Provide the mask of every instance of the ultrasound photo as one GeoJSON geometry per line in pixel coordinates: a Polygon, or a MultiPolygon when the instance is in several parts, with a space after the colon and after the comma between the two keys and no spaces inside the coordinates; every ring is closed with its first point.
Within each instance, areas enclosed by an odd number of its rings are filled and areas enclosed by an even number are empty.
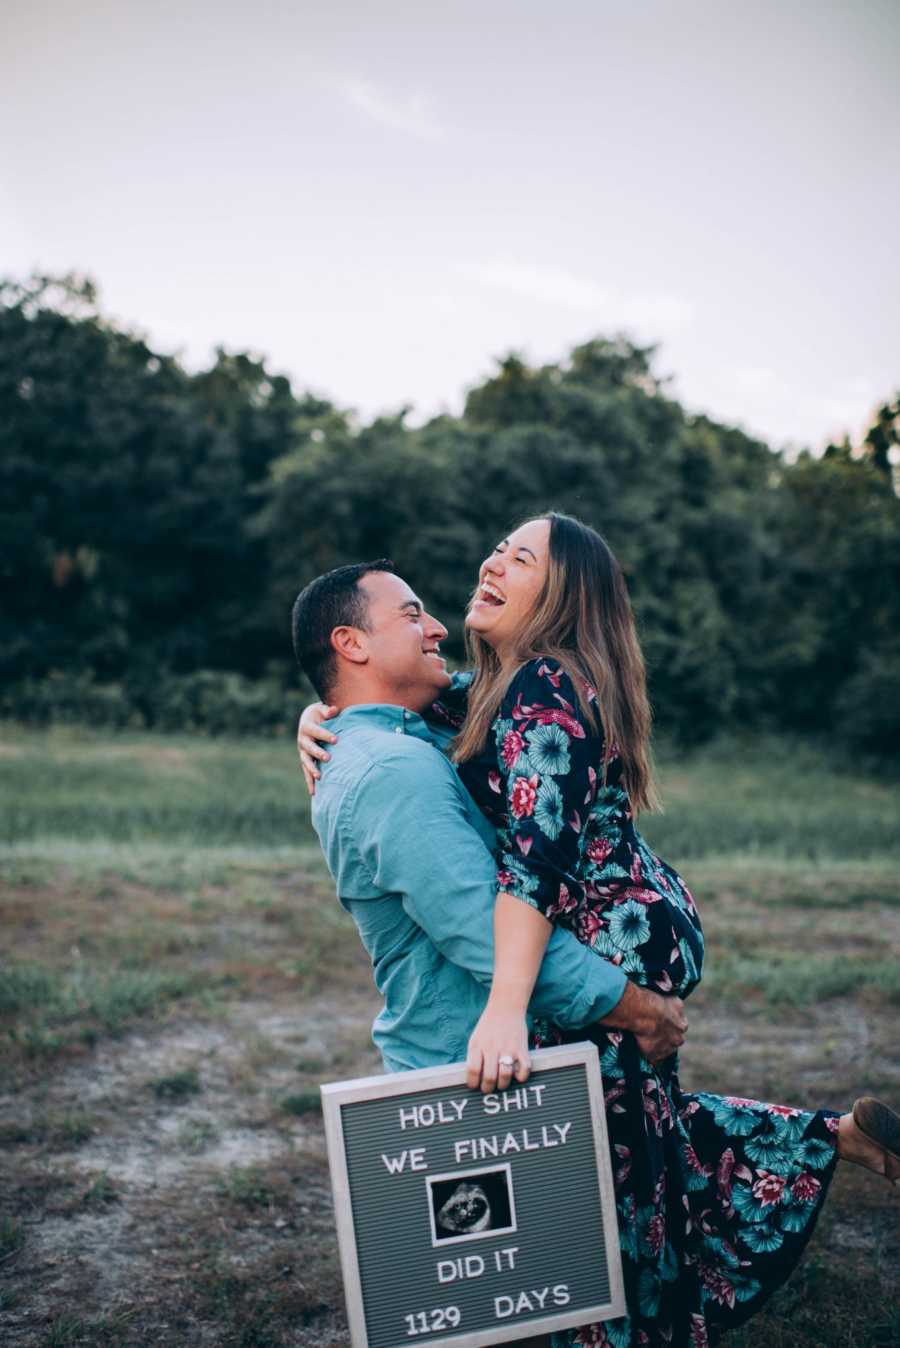
{"type": "Polygon", "coordinates": [[[435,1243],[458,1240],[515,1229],[509,1167],[433,1178],[427,1181],[432,1213],[432,1223],[435,1243]]]}

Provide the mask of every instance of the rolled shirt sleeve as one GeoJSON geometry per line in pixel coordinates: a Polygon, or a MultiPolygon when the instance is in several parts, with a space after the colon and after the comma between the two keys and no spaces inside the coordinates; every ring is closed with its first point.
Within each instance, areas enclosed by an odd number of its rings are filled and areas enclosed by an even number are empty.
{"type": "MultiPolygon", "coordinates": [[[[405,910],[447,960],[463,968],[485,986],[490,986],[494,961],[493,910],[497,892],[495,864],[490,851],[468,816],[473,806],[450,764],[430,746],[425,753],[388,753],[382,761],[369,767],[356,784],[344,827],[350,828],[358,851],[378,891],[399,895],[405,910]]],[[[553,931],[530,1002],[530,1011],[568,1029],[578,1029],[605,1016],[621,1000],[626,980],[619,968],[599,958],[565,929],[553,931]]]]}

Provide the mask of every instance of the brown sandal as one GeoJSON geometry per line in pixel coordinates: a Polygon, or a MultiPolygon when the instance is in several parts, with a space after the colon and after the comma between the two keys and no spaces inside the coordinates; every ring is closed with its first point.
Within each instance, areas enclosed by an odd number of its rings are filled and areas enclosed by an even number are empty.
{"type": "Polygon", "coordinates": [[[862,1097],[854,1103],[852,1110],[852,1118],[860,1132],[870,1141],[881,1147],[883,1154],[885,1178],[896,1185],[900,1183],[900,1116],[887,1105],[873,1097],[862,1097]],[[889,1174],[889,1165],[891,1161],[896,1163],[897,1171],[896,1175],[889,1174]]]}

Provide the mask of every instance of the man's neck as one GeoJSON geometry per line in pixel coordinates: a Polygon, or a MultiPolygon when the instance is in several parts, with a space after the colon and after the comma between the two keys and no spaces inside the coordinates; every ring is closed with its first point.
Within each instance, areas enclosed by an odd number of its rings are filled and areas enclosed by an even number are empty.
{"type": "Polygon", "coordinates": [[[341,712],[355,706],[368,705],[382,705],[397,706],[421,715],[439,696],[439,690],[435,691],[430,697],[426,694],[413,695],[379,685],[338,689],[332,699],[332,704],[341,712]]]}

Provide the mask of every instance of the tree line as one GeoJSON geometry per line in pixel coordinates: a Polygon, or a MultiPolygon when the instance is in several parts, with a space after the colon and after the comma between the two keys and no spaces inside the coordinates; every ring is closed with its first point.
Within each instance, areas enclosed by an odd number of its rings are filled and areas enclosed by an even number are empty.
{"type": "Polygon", "coordinates": [[[293,386],[254,355],[219,350],[211,367],[195,374],[103,316],[94,284],[81,278],[38,278],[0,283],[0,684],[0,714],[28,721],[82,719],[103,724],[241,731],[287,726],[301,694],[290,651],[289,612],[298,589],[316,574],[347,561],[389,556],[451,630],[446,652],[463,660],[461,618],[480,560],[511,524],[550,507],[573,513],[603,532],[625,569],[643,639],[657,724],[688,744],[733,727],[831,735],[846,749],[885,755],[900,749],[900,506],[892,452],[900,443],[900,396],[885,401],[861,445],[845,442],[791,459],[738,429],[685,411],[654,371],[655,351],[620,336],[590,340],[556,363],[534,367],[513,353],[468,394],[461,417],[438,416],[419,428],[407,425],[405,410],[364,424],[349,410],[293,386]]]}

